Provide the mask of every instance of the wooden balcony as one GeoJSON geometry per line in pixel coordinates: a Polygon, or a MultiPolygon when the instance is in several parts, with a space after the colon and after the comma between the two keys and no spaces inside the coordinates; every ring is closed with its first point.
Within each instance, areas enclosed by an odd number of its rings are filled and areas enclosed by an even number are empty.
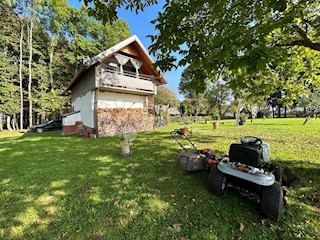
{"type": "Polygon", "coordinates": [[[146,95],[151,95],[156,94],[155,76],[141,74],[137,77],[135,72],[132,72],[124,70],[122,75],[116,68],[106,67],[102,67],[104,68],[99,68],[99,88],[103,90],[114,91],[126,93],[142,93],[146,95]]]}

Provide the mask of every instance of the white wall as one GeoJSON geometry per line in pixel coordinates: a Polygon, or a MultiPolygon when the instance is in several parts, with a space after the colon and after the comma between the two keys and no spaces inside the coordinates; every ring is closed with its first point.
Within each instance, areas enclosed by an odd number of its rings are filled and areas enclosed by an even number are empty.
{"type": "Polygon", "coordinates": [[[112,92],[99,92],[97,108],[142,108],[147,107],[147,96],[136,95],[132,94],[128,94],[112,92]]]}
{"type": "Polygon", "coordinates": [[[84,95],[78,96],[80,97],[75,98],[72,104],[74,111],[80,111],[82,119],[81,120],[85,126],[89,127],[94,128],[94,96],[95,92],[93,91],[89,91],[84,95]]]}
{"type": "Polygon", "coordinates": [[[81,121],[81,113],[79,112],[72,114],[66,116],[62,118],[62,122],[63,126],[71,126],[75,125],[76,120],[77,121],[81,121]]]}

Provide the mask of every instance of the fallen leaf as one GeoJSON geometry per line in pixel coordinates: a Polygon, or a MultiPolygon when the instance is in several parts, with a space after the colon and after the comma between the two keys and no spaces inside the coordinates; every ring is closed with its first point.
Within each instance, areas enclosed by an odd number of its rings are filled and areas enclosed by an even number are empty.
{"type": "Polygon", "coordinates": [[[67,235],[67,232],[64,232],[60,237],[59,239],[62,240],[66,239],[67,235]]]}
{"type": "Polygon", "coordinates": [[[267,226],[269,225],[269,219],[268,218],[266,219],[261,219],[261,221],[262,225],[267,226]]]}
{"type": "Polygon", "coordinates": [[[130,210],[129,215],[131,218],[134,214],[134,211],[132,210],[130,210]]]}
{"type": "Polygon", "coordinates": [[[7,202],[3,204],[5,205],[3,206],[8,207],[12,206],[16,203],[14,202],[7,202]]]}
{"type": "Polygon", "coordinates": [[[174,223],[176,224],[172,224],[172,227],[175,229],[177,229],[181,227],[182,225],[182,223],[174,223]]]}
{"type": "Polygon", "coordinates": [[[237,236],[236,239],[237,240],[241,240],[242,239],[241,236],[237,236]]]}
{"type": "Polygon", "coordinates": [[[179,239],[182,240],[189,240],[189,238],[185,236],[183,236],[179,239]]]}
{"type": "Polygon", "coordinates": [[[244,227],[243,223],[240,223],[240,227],[239,228],[240,232],[243,232],[244,228],[244,227]]]}
{"type": "Polygon", "coordinates": [[[109,226],[113,226],[113,218],[111,216],[109,219],[109,226]]]}
{"type": "Polygon", "coordinates": [[[172,198],[174,198],[176,196],[172,194],[168,195],[172,198]]]}
{"type": "Polygon", "coordinates": [[[116,199],[114,202],[114,205],[119,205],[120,201],[120,199],[116,199]]]}
{"type": "Polygon", "coordinates": [[[288,205],[288,197],[286,195],[283,199],[284,205],[288,205]]]}

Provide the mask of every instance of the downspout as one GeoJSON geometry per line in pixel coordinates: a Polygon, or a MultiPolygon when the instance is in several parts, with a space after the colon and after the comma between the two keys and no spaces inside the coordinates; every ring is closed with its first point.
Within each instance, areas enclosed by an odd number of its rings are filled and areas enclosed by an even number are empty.
{"type": "Polygon", "coordinates": [[[98,124],[97,110],[98,100],[99,93],[100,81],[102,77],[101,75],[100,68],[101,67],[97,66],[95,68],[95,83],[94,100],[94,127],[96,136],[99,137],[98,124]]]}
{"type": "Polygon", "coordinates": [[[97,109],[98,99],[99,89],[100,88],[96,88],[94,94],[94,126],[95,132],[97,137],[99,137],[98,126],[97,109]]]}

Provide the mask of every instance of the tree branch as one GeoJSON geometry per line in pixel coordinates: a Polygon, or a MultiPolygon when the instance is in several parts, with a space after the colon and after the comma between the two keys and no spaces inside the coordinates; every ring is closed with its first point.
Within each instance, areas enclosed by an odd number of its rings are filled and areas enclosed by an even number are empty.
{"type": "Polygon", "coordinates": [[[292,41],[291,43],[283,44],[277,44],[274,46],[280,46],[280,47],[284,46],[289,47],[296,46],[300,46],[307,47],[314,50],[319,51],[320,51],[320,42],[314,42],[309,39],[306,33],[302,29],[297,26],[296,25],[297,32],[301,37],[303,39],[292,41]]]}

